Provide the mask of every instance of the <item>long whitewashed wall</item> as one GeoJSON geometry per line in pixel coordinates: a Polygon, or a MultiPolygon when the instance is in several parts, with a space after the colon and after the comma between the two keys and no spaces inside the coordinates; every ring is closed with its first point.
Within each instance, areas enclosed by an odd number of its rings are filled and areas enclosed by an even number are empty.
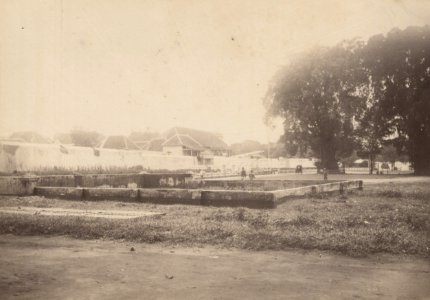
{"type": "Polygon", "coordinates": [[[76,171],[101,172],[135,170],[190,170],[199,168],[196,157],[184,156],[178,156],[164,155],[157,152],[145,151],[134,151],[103,149],[94,149],[85,147],[65,146],[53,144],[37,144],[5,142],[0,142],[0,173],[29,172],[47,172],[76,171]]]}
{"type": "Polygon", "coordinates": [[[214,157],[213,164],[213,168],[221,170],[225,170],[226,169],[238,172],[243,168],[247,170],[256,169],[295,169],[297,165],[302,165],[303,168],[315,168],[314,162],[306,158],[297,158],[275,159],[261,158],[263,159],[255,159],[235,157],[214,157]]]}

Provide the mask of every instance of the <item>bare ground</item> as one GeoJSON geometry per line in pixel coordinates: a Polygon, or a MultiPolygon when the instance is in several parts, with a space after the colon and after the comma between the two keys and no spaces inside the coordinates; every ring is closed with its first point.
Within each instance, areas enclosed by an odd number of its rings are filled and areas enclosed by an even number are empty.
{"type": "Polygon", "coordinates": [[[253,252],[212,248],[180,248],[97,240],[86,241],[59,237],[20,237],[9,235],[0,235],[0,245],[2,253],[0,257],[0,294],[2,299],[241,299],[430,299],[430,264],[428,260],[406,256],[376,255],[366,258],[352,258],[314,251],[269,251],[253,252]],[[133,246],[136,251],[129,251],[133,246]]]}
{"type": "Polygon", "coordinates": [[[164,214],[147,211],[143,211],[109,210],[90,210],[78,209],[56,208],[24,207],[17,206],[19,207],[0,207],[0,213],[18,214],[29,215],[52,216],[58,216],[65,217],[69,216],[86,217],[98,218],[117,219],[130,219],[148,216],[159,216],[164,214]]]}

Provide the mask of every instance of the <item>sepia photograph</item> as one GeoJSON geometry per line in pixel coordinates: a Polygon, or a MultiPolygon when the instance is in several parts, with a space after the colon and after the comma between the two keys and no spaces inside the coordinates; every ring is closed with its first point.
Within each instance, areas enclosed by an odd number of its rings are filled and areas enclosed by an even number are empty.
{"type": "Polygon", "coordinates": [[[430,299],[430,0],[0,0],[0,299],[232,299],[430,299]]]}

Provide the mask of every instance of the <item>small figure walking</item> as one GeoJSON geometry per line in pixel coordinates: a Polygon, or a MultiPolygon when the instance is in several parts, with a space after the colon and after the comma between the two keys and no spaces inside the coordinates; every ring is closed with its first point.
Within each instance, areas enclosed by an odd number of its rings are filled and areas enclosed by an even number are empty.
{"type": "Polygon", "coordinates": [[[328,181],[328,172],[326,168],[323,169],[323,174],[325,182],[327,179],[328,181]]]}
{"type": "Polygon", "coordinates": [[[246,172],[244,168],[242,166],[241,175],[242,180],[245,180],[246,178],[246,172]]]}

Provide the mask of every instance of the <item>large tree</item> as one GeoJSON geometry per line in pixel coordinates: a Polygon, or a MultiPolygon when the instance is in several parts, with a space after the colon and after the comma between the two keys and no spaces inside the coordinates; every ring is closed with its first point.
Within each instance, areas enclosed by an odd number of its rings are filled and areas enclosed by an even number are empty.
{"type": "Polygon", "coordinates": [[[359,71],[362,67],[356,53],[362,48],[362,43],[355,40],[341,43],[335,47],[329,48],[316,48],[293,61],[278,73],[266,97],[265,102],[268,109],[268,116],[281,116],[284,120],[284,133],[283,138],[290,153],[299,152],[303,153],[310,148],[316,156],[320,158],[322,167],[333,170],[338,168],[337,162],[339,158],[349,156],[354,148],[354,119],[365,106],[359,83],[366,82],[362,77],[365,73],[359,71]]]}
{"type": "Polygon", "coordinates": [[[283,139],[289,152],[301,152],[310,147],[316,156],[321,158],[322,166],[331,169],[336,168],[336,160],[349,153],[353,148],[369,157],[371,162],[388,141],[396,146],[399,154],[403,153],[408,155],[415,169],[415,174],[430,174],[430,26],[410,27],[403,30],[394,29],[387,34],[374,36],[366,43],[354,41],[344,42],[332,48],[313,50],[294,61],[279,73],[266,98],[269,116],[280,116],[284,119],[285,131],[283,139]]]}
{"type": "Polygon", "coordinates": [[[372,109],[372,117],[375,121],[374,128],[385,133],[385,139],[391,139],[400,152],[406,152],[409,156],[415,170],[415,174],[423,175],[430,174],[430,26],[422,27],[409,27],[404,30],[394,29],[386,35],[378,35],[370,38],[360,54],[363,64],[369,75],[374,102],[372,109]]]}

